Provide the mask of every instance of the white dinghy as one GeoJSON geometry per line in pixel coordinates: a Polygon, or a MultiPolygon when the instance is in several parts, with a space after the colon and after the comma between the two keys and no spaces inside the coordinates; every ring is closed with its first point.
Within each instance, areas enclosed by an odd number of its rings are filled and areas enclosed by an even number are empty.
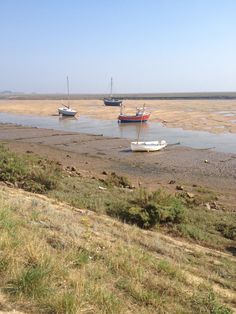
{"type": "Polygon", "coordinates": [[[141,121],[138,133],[137,141],[131,142],[131,150],[134,152],[152,152],[160,150],[166,147],[167,146],[167,142],[164,140],[158,141],[139,141],[141,129],[142,123],[142,118],[141,121]]]}
{"type": "Polygon", "coordinates": [[[131,149],[132,151],[141,152],[151,152],[160,150],[166,147],[167,146],[167,142],[164,140],[160,140],[162,141],[152,141],[142,142],[138,141],[134,142],[131,142],[131,149]]]}

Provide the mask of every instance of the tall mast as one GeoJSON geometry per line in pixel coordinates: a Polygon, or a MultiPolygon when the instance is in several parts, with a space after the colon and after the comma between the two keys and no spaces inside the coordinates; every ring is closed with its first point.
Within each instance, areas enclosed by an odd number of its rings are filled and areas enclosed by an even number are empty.
{"type": "Polygon", "coordinates": [[[69,79],[67,75],[67,103],[69,109],[69,79]]]}
{"type": "Polygon", "coordinates": [[[110,96],[112,99],[112,95],[113,83],[113,78],[111,76],[111,83],[110,96]]]}

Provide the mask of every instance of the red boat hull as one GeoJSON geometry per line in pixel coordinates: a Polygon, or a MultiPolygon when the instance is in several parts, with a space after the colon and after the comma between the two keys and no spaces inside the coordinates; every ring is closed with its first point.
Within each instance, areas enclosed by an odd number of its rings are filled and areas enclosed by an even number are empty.
{"type": "Polygon", "coordinates": [[[118,120],[118,121],[122,123],[137,122],[145,122],[149,119],[150,115],[150,113],[142,115],[119,115],[118,120]]]}

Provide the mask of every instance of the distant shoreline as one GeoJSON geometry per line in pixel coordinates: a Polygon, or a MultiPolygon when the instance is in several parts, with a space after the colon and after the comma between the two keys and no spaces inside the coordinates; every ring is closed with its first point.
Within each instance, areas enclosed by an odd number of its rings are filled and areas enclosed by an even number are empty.
{"type": "MultiPolygon", "coordinates": [[[[219,100],[236,99],[236,92],[201,92],[197,93],[143,93],[137,94],[139,93],[121,94],[114,94],[114,97],[119,98],[125,100],[196,100],[200,99],[219,100]]],[[[67,95],[62,93],[52,94],[40,94],[34,93],[30,94],[18,93],[11,93],[7,94],[3,93],[0,93],[0,100],[44,100],[56,100],[67,99],[67,95]]],[[[70,99],[74,100],[91,99],[95,99],[100,100],[107,96],[107,94],[71,94],[70,99]]]]}

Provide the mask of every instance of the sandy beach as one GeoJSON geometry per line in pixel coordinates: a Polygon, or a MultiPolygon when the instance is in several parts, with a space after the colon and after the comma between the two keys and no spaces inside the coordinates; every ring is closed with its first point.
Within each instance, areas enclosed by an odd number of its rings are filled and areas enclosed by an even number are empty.
{"type": "MultiPolygon", "coordinates": [[[[136,107],[140,107],[145,103],[147,109],[151,111],[150,121],[154,121],[161,122],[168,127],[175,127],[187,130],[200,130],[215,133],[236,133],[236,100],[216,100],[210,99],[208,100],[197,99],[193,100],[123,100],[124,111],[128,113],[134,113],[136,107]]],[[[48,116],[57,115],[57,108],[65,101],[51,100],[0,100],[0,112],[48,116]]],[[[78,111],[78,116],[81,115],[99,119],[112,119],[116,120],[120,111],[120,107],[108,107],[104,106],[103,101],[97,99],[89,100],[70,100],[71,107],[78,111]]]]}

